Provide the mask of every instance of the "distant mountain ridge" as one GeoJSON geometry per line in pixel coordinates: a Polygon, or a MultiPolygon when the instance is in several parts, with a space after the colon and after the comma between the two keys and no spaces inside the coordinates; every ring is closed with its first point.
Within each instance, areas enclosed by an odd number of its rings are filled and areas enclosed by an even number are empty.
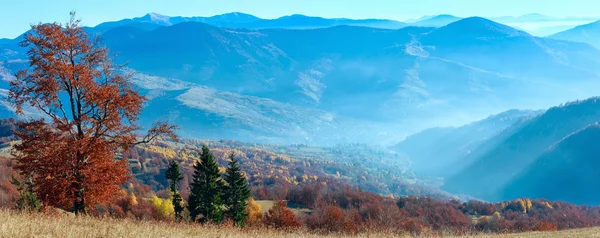
{"type": "Polygon", "coordinates": [[[439,15],[425,18],[412,23],[410,24],[414,26],[431,27],[441,27],[460,20],[464,18],[462,18],[447,14],[441,14],[443,15],[439,15]]]}
{"type": "Polygon", "coordinates": [[[336,18],[330,19],[319,17],[314,17],[297,14],[288,16],[284,16],[276,19],[262,19],[249,14],[235,12],[208,17],[174,17],[166,16],[155,13],[150,13],[141,17],[129,19],[125,19],[118,21],[101,23],[94,28],[104,29],[135,24],[154,24],[156,28],[160,26],[170,26],[185,22],[198,22],[220,27],[257,29],[272,28],[305,29],[330,27],[342,25],[361,26],[368,27],[392,29],[399,29],[408,25],[399,21],[379,19],[363,19],[357,20],[342,18],[336,18]]]}
{"type": "Polygon", "coordinates": [[[600,49],[600,21],[596,21],[591,23],[579,26],[550,36],[550,38],[579,42],[587,43],[600,49]]]}

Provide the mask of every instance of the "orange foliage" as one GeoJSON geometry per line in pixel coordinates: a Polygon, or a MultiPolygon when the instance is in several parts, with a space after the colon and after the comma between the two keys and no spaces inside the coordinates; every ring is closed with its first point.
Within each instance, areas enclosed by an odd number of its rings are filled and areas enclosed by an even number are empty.
{"type": "Polygon", "coordinates": [[[535,227],[532,229],[535,231],[556,231],[558,230],[558,226],[556,224],[549,222],[543,221],[535,227]]]}
{"type": "MultiPolygon", "coordinates": [[[[85,213],[85,208],[109,201],[119,189],[119,185],[127,179],[129,172],[124,161],[115,161],[115,153],[120,149],[126,149],[136,144],[138,126],[134,123],[137,119],[146,98],[140,95],[133,89],[128,77],[123,76],[117,71],[120,67],[113,64],[106,48],[98,47],[98,41],[89,39],[72,12],[70,21],[66,24],[40,24],[32,26],[32,30],[26,34],[22,46],[27,47],[30,64],[30,70],[21,70],[17,75],[17,80],[11,81],[9,99],[15,104],[18,114],[23,115],[23,105],[29,105],[44,114],[49,121],[42,119],[19,123],[20,130],[15,133],[23,142],[15,146],[16,167],[23,175],[33,177],[36,184],[36,191],[45,204],[73,210],[77,213],[85,213]]],[[[155,124],[141,142],[147,142],[159,136],[168,135],[175,139],[173,132],[175,127],[165,124],[155,124]]]]}
{"type": "Polygon", "coordinates": [[[250,226],[255,226],[260,224],[262,217],[261,205],[259,204],[251,197],[248,201],[248,205],[245,211],[249,214],[248,215],[246,219],[246,224],[250,226]]]}
{"type": "Polygon", "coordinates": [[[279,200],[275,204],[264,216],[263,221],[266,226],[278,229],[288,229],[300,227],[300,223],[296,219],[295,215],[291,210],[287,208],[286,202],[279,200]]]}
{"type": "Polygon", "coordinates": [[[354,233],[358,232],[362,225],[362,219],[360,215],[357,210],[350,210],[346,211],[338,207],[330,205],[320,205],[311,215],[306,217],[305,222],[310,229],[319,230],[326,233],[331,232],[339,232],[354,233]]]}

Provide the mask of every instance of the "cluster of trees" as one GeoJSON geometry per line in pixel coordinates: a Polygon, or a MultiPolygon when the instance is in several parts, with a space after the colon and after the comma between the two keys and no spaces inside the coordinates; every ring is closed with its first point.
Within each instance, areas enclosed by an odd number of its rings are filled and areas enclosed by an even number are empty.
{"type": "MultiPolygon", "coordinates": [[[[220,223],[225,218],[229,219],[239,226],[243,226],[248,214],[246,211],[248,203],[247,202],[250,197],[250,189],[245,177],[238,165],[238,162],[233,153],[229,155],[229,164],[224,175],[220,173],[218,164],[207,146],[203,146],[199,161],[194,166],[194,172],[192,181],[190,185],[190,192],[187,207],[191,221],[220,223]]],[[[172,193],[177,193],[173,189],[175,187],[174,183],[182,178],[176,165],[172,165],[167,173],[167,178],[172,182],[172,193]]],[[[184,208],[177,204],[179,215],[184,208]]],[[[178,203],[174,199],[173,203],[178,203]]]]}

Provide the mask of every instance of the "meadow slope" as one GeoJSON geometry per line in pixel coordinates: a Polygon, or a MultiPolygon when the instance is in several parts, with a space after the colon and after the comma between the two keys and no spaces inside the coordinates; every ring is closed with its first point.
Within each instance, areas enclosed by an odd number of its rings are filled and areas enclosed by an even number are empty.
{"type": "MultiPolygon", "coordinates": [[[[79,217],[69,214],[63,214],[51,215],[24,213],[8,210],[0,209],[0,237],[131,237],[226,237],[230,238],[247,237],[346,237],[342,235],[321,235],[308,233],[304,231],[280,232],[269,229],[241,229],[226,227],[205,226],[183,223],[176,223],[141,221],[126,219],[79,217]]],[[[557,232],[536,232],[509,234],[474,234],[466,237],[570,237],[600,237],[600,228],[589,228],[585,229],[566,230],[557,232]]],[[[359,234],[355,237],[410,237],[410,234],[392,234],[377,232],[359,234]]],[[[448,234],[437,234],[443,237],[460,237],[448,234]]],[[[417,237],[430,237],[434,234],[425,234],[417,237]]]]}

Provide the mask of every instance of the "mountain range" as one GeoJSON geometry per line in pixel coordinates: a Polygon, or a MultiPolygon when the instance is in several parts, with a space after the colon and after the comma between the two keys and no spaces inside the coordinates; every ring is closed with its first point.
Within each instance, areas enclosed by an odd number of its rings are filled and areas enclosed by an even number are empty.
{"type": "MultiPolygon", "coordinates": [[[[600,51],[585,44],[531,36],[527,33],[487,19],[475,17],[461,19],[441,27],[405,27],[398,30],[346,25],[321,28],[285,29],[281,28],[253,29],[218,27],[213,24],[220,24],[257,22],[255,18],[240,13],[208,18],[178,18],[150,14],[135,20],[108,23],[85,29],[90,33],[101,34],[104,43],[117,57],[118,63],[128,63],[129,70],[135,71],[137,85],[150,99],[142,117],[142,122],[147,123],[160,117],[169,119],[185,128],[184,136],[215,139],[223,138],[276,143],[336,144],[340,142],[361,142],[375,144],[394,143],[414,132],[437,125],[458,125],[511,108],[544,108],[561,102],[594,95],[600,71],[600,51]]],[[[27,66],[25,50],[16,45],[16,39],[0,46],[0,71],[6,72],[2,86],[6,90],[8,76],[27,66]]]]}
{"type": "Polygon", "coordinates": [[[361,26],[378,28],[399,29],[408,25],[399,21],[379,19],[367,19],[357,20],[342,18],[327,19],[327,18],[307,16],[298,14],[282,17],[275,19],[262,19],[252,15],[234,12],[210,17],[172,17],[154,13],[150,13],[141,17],[110,22],[101,23],[94,28],[101,32],[115,27],[136,25],[134,26],[148,30],[154,29],[160,26],[170,26],[185,22],[196,22],[203,23],[218,27],[255,29],[274,28],[303,29],[323,28],[342,25],[361,26]]]}

